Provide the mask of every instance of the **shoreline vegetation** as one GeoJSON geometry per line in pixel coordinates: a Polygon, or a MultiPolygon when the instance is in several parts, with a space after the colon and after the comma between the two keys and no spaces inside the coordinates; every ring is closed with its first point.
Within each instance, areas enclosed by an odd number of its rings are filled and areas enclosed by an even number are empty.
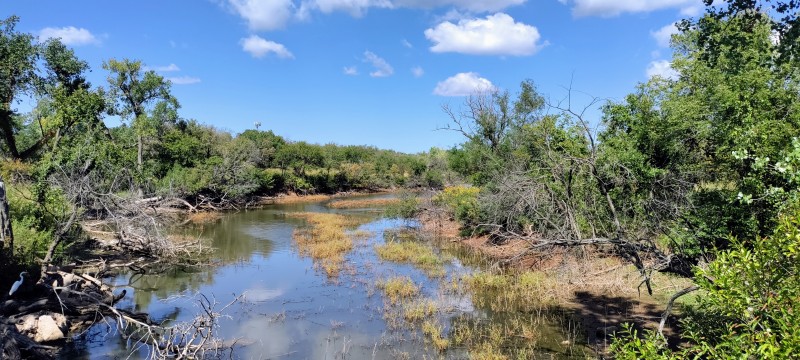
{"type": "MultiPolygon", "coordinates": [[[[114,306],[125,294],[102,282],[114,271],[158,272],[171,267],[207,266],[214,251],[199,239],[165,236],[172,225],[214,221],[222,210],[240,211],[268,203],[281,204],[322,201],[332,208],[387,207],[387,217],[420,218],[423,232],[447,238],[435,246],[459,245],[478,251],[489,264],[485,270],[453,280],[441,275],[437,251],[398,237],[375,249],[385,261],[408,263],[451,283],[449,291],[470,294],[474,302],[502,315],[502,322],[488,326],[468,317],[449,327],[425,316],[435,312],[408,278],[383,279],[380,288],[408,321],[421,326],[420,332],[439,352],[457,346],[476,358],[495,359],[534,357],[541,330],[532,315],[550,309],[570,309],[579,319],[560,319],[571,332],[563,347],[585,338],[596,353],[622,359],[737,358],[791,358],[800,352],[800,312],[795,310],[800,293],[800,44],[799,2],[778,0],[757,1],[723,0],[707,6],[703,14],[678,22],[671,38],[673,77],[653,76],[619,102],[591,98],[581,107],[573,99],[579,92],[568,87],[560,100],[539,93],[533,80],[522,81],[517,93],[499,90],[468,96],[458,110],[444,106],[450,130],[463,135],[463,144],[410,155],[368,146],[306,143],[255,128],[235,134],[179,116],[180,104],[171,91],[172,83],[137,60],[108,58],[101,67],[107,77],[103,86],[86,81],[89,65],[58,39],[39,40],[36,34],[16,30],[20,19],[13,15],[0,22],[0,76],[0,355],[9,358],[52,358],[70,335],[100,321],[113,320],[120,335],[146,349],[153,358],[194,357],[233,351],[232,345],[217,339],[215,322],[225,308],[199,294],[200,315],[193,322],[169,325],[156,324],[146,314],[122,311],[114,306]],[[323,194],[402,188],[394,200],[340,199],[323,194]],[[13,104],[30,98],[34,109],[21,113],[13,104]],[[437,189],[428,200],[406,190],[437,189]],[[106,116],[119,116],[120,125],[108,127],[106,116]],[[588,118],[599,108],[599,118],[588,118]]],[[[345,267],[344,256],[363,234],[352,233],[353,219],[316,213],[301,215],[309,225],[294,232],[301,252],[317,259],[318,266],[332,277],[345,267]]]]}

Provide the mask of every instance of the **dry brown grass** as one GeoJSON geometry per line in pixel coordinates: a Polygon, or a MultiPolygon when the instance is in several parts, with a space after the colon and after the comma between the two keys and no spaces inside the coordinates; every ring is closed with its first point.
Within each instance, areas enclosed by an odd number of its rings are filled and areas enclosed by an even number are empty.
{"type": "Polygon", "coordinates": [[[336,276],[341,271],[345,256],[353,247],[353,240],[347,233],[346,228],[359,225],[359,220],[336,214],[314,213],[291,213],[287,216],[305,219],[308,225],[307,227],[295,230],[293,237],[297,243],[300,253],[316,260],[318,265],[322,267],[329,276],[336,276]]]}
{"type": "Polygon", "coordinates": [[[263,204],[292,204],[309,203],[327,201],[333,197],[330,195],[319,194],[313,195],[306,195],[288,194],[286,195],[270,198],[263,200],[263,204]]]}
{"type": "Polygon", "coordinates": [[[379,199],[355,199],[337,200],[329,202],[326,206],[337,209],[344,209],[367,208],[385,207],[391,205],[398,203],[400,200],[396,198],[381,198],[379,199]]]}
{"type": "Polygon", "coordinates": [[[190,213],[187,217],[188,221],[194,224],[206,224],[210,223],[215,222],[222,218],[222,214],[218,212],[198,212],[196,213],[190,213]]]}

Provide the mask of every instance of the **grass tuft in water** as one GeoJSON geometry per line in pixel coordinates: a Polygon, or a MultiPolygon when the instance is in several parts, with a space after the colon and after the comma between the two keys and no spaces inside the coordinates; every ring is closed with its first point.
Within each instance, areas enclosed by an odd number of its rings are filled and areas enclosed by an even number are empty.
{"type": "Polygon", "coordinates": [[[421,243],[412,241],[398,241],[375,246],[376,252],[381,259],[399,263],[409,263],[422,270],[428,275],[432,277],[443,277],[445,274],[444,263],[439,256],[433,252],[431,247],[421,243]]]}
{"type": "Polygon", "coordinates": [[[366,208],[385,207],[399,202],[399,199],[395,198],[381,198],[379,199],[356,199],[340,200],[332,201],[327,204],[328,207],[338,209],[347,209],[366,208]]]}
{"type": "Polygon", "coordinates": [[[447,349],[450,345],[450,341],[442,335],[442,328],[436,321],[428,320],[423,323],[422,328],[423,333],[430,342],[437,350],[441,352],[447,349]]]}
{"type": "Polygon", "coordinates": [[[318,265],[322,267],[329,276],[336,276],[341,271],[345,254],[353,249],[353,241],[345,229],[359,225],[358,220],[337,214],[315,213],[293,213],[288,216],[305,219],[309,226],[294,231],[293,237],[297,243],[299,252],[318,261],[318,265]]]}
{"type": "Polygon", "coordinates": [[[394,277],[378,283],[378,287],[382,289],[389,300],[393,305],[404,299],[412,298],[419,293],[419,289],[410,278],[405,276],[403,277],[394,277]]]}

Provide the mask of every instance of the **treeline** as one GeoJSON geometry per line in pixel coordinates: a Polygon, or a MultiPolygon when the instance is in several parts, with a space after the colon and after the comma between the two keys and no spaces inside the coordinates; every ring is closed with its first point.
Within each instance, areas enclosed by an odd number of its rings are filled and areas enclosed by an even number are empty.
{"type": "Polygon", "coordinates": [[[727,1],[713,6],[709,0],[705,15],[678,23],[679,32],[672,38],[674,78],[656,77],[642,84],[622,101],[602,103],[596,99],[584,107],[574,107],[582,95],[571,91],[559,100],[549,100],[537,92],[532,81],[524,81],[514,99],[507,91],[469,98],[463,111],[451,111],[451,129],[462,133],[468,141],[448,152],[448,167],[465,177],[473,187],[451,187],[434,199],[449,208],[467,233],[488,233],[495,242],[517,237],[530,240],[532,252],[555,246],[606,245],[638,267],[648,290],[651,271],[668,271],[696,279],[697,286],[686,291],[703,290],[698,304],[684,310],[682,338],[686,341],[679,350],[669,350],[660,334],[652,333],[643,341],[633,331],[620,338],[613,349],[619,358],[753,357],[760,358],[789,358],[800,350],[800,320],[796,307],[800,278],[798,223],[800,172],[800,73],[798,1],[727,1]],[[587,110],[602,104],[602,116],[599,122],[586,116],[587,110]]]}
{"type": "Polygon", "coordinates": [[[17,31],[18,17],[12,16],[0,22],[0,174],[5,181],[10,210],[2,214],[4,236],[0,240],[0,264],[16,252],[13,261],[33,262],[35,258],[43,259],[49,243],[78,237],[77,221],[89,217],[133,216],[129,209],[121,211],[120,206],[155,205],[146,201],[161,199],[160,205],[187,207],[193,210],[241,205],[261,196],[290,192],[304,194],[362,190],[366,191],[402,187],[442,187],[447,169],[443,151],[432,149],[430,153],[408,154],[366,146],[321,145],[288,140],[270,131],[252,129],[236,135],[179,115],[180,104],[171,91],[171,83],[136,60],[108,58],[101,68],[108,76],[105,84],[90,84],[84,75],[92,69],[56,38],[39,42],[34,34],[17,31]],[[112,115],[121,122],[119,126],[109,127],[104,121],[112,115]],[[34,105],[30,111],[19,111],[18,107],[23,100],[34,105]]]}

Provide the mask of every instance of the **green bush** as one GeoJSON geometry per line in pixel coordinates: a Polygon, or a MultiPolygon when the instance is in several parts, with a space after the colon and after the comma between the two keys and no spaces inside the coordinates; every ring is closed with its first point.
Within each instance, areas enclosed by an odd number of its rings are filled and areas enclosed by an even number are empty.
{"type": "Polygon", "coordinates": [[[717,259],[708,264],[707,268],[697,270],[696,281],[705,296],[699,296],[697,305],[687,309],[681,321],[682,337],[686,342],[681,349],[674,351],[667,350],[660,338],[651,332],[647,333],[644,339],[638,339],[636,332],[628,331],[615,340],[611,350],[616,357],[625,359],[642,358],[761,358],[765,359],[790,358],[800,353],[800,312],[797,307],[800,296],[800,210],[796,207],[786,215],[780,217],[778,226],[772,236],[749,242],[732,240],[730,250],[719,253],[717,259]]]}
{"type": "Polygon", "coordinates": [[[407,191],[402,191],[398,197],[400,201],[388,206],[385,213],[387,217],[408,219],[416,217],[420,211],[418,198],[414,193],[407,191]]]}
{"type": "Polygon", "coordinates": [[[458,186],[446,188],[432,199],[434,204],[445,207],[449,211],[450,215],[458,221],[461,225],[464,233],[470,233],[476,225],[480,223],[480,210],[478,200],[478,196],[480,189],[476,187],[458,186]]]}

